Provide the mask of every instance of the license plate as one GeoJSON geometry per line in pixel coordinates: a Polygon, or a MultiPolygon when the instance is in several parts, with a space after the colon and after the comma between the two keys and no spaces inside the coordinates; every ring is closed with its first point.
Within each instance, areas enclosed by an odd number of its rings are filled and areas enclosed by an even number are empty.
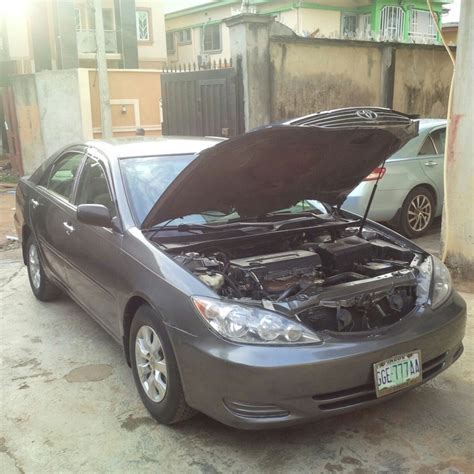
{"type": "Polygon", "coordinates": [[[414,351],[409,353],[398,355],[374,364],[374,373],[377,398],[393,393],[421,381],[422,376],[421,357],[420,351],[414,351]]]}

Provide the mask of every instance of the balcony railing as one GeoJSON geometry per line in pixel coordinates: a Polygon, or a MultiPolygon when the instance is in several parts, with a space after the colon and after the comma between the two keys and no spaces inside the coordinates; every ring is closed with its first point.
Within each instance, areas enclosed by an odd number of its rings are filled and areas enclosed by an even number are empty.
{"type": "MultiPolygon", "coordinates": [[[[77,30],[77,39],[78,53],[96,53],[96,45],[95,30],[77,30]]],[[[112,30],[105,30],[105,45],[106,53],[118,53],[117,42],[117,32],[112,30]]]]}

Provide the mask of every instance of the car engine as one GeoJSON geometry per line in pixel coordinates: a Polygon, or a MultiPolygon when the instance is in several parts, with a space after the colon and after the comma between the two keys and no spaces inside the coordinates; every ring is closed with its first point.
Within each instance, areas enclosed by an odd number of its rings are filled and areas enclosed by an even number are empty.
{"type": "Polygon", "coordinates": [[[417,256],[412,250],[397,245],[373,231],[364,231],[360,236],[356,228],[344,230],[335,236],[326,235],[283,243],[279,252],[273,245],[271,253],[259,253],[259,246],[252,248],[233,248],[230,252],[222,249],[213,249],[206,252],[189,252],[174,256],[175,260],[185,267],[222,297],[234,299],[262,305],[266,308],[281,311],[316,330],[325,330],[343,332],[366,331],[395,323],[411,311],[416,303],[416,273],[410,264],[417,256]]]}

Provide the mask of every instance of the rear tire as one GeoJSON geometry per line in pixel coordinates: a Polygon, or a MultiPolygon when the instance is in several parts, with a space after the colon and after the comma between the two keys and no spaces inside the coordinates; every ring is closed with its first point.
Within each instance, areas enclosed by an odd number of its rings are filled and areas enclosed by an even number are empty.
{"type": "Polygon", "coordinates": [[[45,274],[38,246],[36,240],[33,235],[30,235],[26,244],[26,258],[29,280],[32,291],[36,298],[41,301],[50,301],[58,297],[61,292],[58,287],[49,280],[45,274]]]}
{"type": "Polygon", "coordinates": [[[176,360],[172,346],[165,327],[160,318],[149,305],[143,305],[137,310],[131,325],[129,346],[131,365],[136,386],[143,403],[151,415],[160,423],[170,425],[191,418],[196,412],[191,408],[186,403],[176,360]]]}
{"type": "Polygon", "coordinates": [[[406,236],[412,238],[420,237],[428,231],[434,219],[435,207],[435,198],[432,192],[424,186],[420,186],[413,189],[406,198],[401,209],[399,227],[402,233],[406,236]]]}

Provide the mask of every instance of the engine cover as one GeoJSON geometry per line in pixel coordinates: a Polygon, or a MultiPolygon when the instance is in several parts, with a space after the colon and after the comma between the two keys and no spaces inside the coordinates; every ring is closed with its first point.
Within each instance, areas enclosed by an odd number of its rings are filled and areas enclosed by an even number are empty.
{"type": "Polygon", "coordinates": [[[310,251],[302,250],[292,250],[290,251],[251,257],[230,260],[231,268],[240,270],[244,272],[248,272],[252,271],[259,278],[270,274],[274,278],[283,277],[287,275],[304,274],[309,274],[314,272],[315,268],[321,266],[321,260],[318,254],[310,251]]]}

